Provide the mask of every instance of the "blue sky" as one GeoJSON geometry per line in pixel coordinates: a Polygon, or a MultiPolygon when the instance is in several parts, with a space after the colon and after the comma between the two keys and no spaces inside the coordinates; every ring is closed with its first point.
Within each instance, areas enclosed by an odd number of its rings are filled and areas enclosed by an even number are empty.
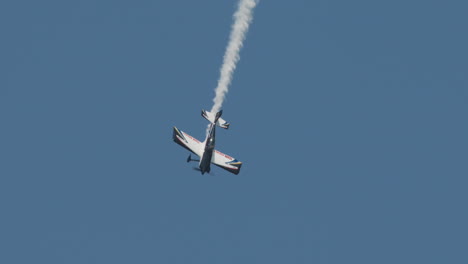
{"type": "Polygon", "coordinates": [[[0,97],[0,263],[467,263],[467,199],[468,71],[467,2],[402,0],[388,1],[303,1],[263,1],[258,5],[224,109],[224,118],[232,124],[230,130],[217,132],[217,148],[245,162],[240,175],[235,176],[214,167],[214,176],[200,175],[184,162],[189,153],[172,142],[172,125],[202,139],[206,125],[199,110],[210,108],[237,1],[4,1],[0,3],[1,60],[0,97]]]}

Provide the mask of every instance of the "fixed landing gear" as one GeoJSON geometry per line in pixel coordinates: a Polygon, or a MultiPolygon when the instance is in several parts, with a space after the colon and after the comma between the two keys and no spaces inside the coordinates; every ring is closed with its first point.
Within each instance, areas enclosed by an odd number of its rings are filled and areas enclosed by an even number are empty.
{"type": "Polygon", "coordinates": [[[187,159],[187,163],[191,161],[195,161],[199,162],[199,160],[193,159],[191,158],[191,154],[190,154],[187,159]]]}

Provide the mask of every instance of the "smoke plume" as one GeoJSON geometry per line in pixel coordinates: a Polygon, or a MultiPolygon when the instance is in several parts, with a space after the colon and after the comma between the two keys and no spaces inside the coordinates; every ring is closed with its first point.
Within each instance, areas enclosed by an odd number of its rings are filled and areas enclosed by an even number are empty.
{"type": "Polygon", "coordinates": [[[215,89],[215,97],[213,100],[214,104],[210,112],[216,113],[221,109],[225,96],[228,91],[236,65],[240,58],[239,53],[243,45],[243,42],[253,17],[253,10],[257,4],[258,0],[240,0],[238,9],[234,15],[234,22],[232,26],[229,41],[224,56],[222,65],[220,71],[220,77],[216,88],[215,89]]]}

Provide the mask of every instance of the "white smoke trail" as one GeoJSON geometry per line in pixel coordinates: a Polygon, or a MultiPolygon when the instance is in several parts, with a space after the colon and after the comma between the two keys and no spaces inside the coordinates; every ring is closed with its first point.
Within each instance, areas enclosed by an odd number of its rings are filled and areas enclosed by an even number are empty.
{"type": "Polygon", "coordinates": [[[245,37],[253,17],[253,10],[257,4],[258,0],[240,0],[238,9],[234,15],[234,22],[232,26],[228,45],[225,52],[222,66],[220,70],[220,77],[216,88],[215,89],[215,97],[213,100],[214,104],[211,110],[212,113],[216,113],[220,110],[232,79],[233,73],[240,58],[239,55],[240,49],[242,48],[245,37]]]}

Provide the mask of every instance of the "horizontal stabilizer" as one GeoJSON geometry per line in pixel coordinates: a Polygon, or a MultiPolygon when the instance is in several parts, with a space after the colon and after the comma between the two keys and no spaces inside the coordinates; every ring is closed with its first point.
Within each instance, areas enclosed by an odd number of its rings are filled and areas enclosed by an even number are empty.
{"type": "Polygon", "coordinates": [[[203,110],[202,111],[201,115],[210,122],[213,123],[217,120],[215,119],[218,118],[216,124],[218,126],[225,129],[228,129],[230,124],[220,117],[222,112],[222,111],[219,112],[215,114],[214,113],[203,110]]]}

